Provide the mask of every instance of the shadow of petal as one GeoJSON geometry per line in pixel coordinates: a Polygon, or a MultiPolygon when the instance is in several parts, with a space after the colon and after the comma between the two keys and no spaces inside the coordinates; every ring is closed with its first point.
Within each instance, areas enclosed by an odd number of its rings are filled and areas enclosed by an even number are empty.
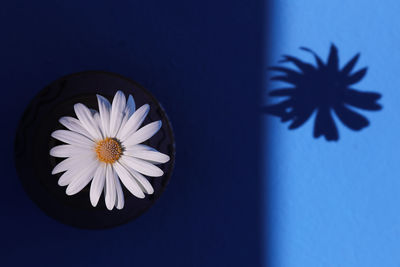
{"type": "Polygon", "coordinates": [[[326,140],[331,141],[337,141],[339,138],[337,128],[334,121],[329,108],[325,107],[322,108],[318,110],[315,122],[314,131],[314,137],[317,138],[321,136],[324,136],[326,140]]]}
{"type": "Polygon", "coordinates": [[[365,68],[362,69],[358,71],[352,75],[348,77],[346,81],[348,85],[354,84],[359,82],[366,74],[367,70],[366,66],[365,68]]]}
{"type": "Polygon", "coordinates": [[[358,60],[360,56],[360,53],[359,53],[355,55],[343,68],[341,72],[344,76],[347,76],[351,72],[358,60]]]}
{"type": "Polygon", "coordinates": [[[304,124],[309,118],[313,112],[313,109],[311,108],[309,109],[307,109],[295,118],[292,123],[288,128],[292,130],[297,128],[304,124]]]}
{"type": "Polygon", "coordinates": [[[357,131],[369,125],[369,121],[363,116],[353,111],[341,104],[342,105],[339,105],[334,108],[335,112],[340,120],[349,128],[357,131]]]}
{"type": "Polygon", "coordinates": [[[344,95],[343,102],[355,107],[367,110],[378,110],[382,109],[382,106],[375,102],[380,98],[381,98],[381,94],[373,92],[362,92],[357,90],[351,89],[349,89],[345,91],[344,95]]]}

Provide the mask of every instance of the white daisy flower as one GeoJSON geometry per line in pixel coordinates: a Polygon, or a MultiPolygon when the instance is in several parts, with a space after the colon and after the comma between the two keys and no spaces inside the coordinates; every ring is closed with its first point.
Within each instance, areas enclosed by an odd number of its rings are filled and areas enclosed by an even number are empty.
{"type": "Polygon", "coordinates": [[[163,171],[154,164],[167,163],[170,157],[148,146],[140,144],[153,136],[161,127],[161,121],[155,121],[139,129],[150,109],[149,105],[145,104],[135,111],[135,103],[133,98],[130,94],[127,101],[123,92],[119,91],[115,94],[112,104],[103,96],[97,95],[99,111],[91,110],[81,103],[75,104],[74,108],[77,118],[69,117],[63,117],[58,121],[69,130],[57,130],[52,133],[52,137],[67,144],[52,147],[49,154],[54,157],[66,158],[54,167],[52,174],[64,172],[58,180],[59,186],[67,186],[66,195],[73,195],[79,192],[91,182],[90,189],[90,200],[92,205],[96,207],[103,189],[105,196],[105,202],[108,209],[112,210],[114,206],[118,209],[124,208],[124,196],[120,181],[133,195],[139,198],[144,198],[145,194],[152,194],[155,190],[144,175],[152,177],[159,177],[163,175],[163,171]]]}

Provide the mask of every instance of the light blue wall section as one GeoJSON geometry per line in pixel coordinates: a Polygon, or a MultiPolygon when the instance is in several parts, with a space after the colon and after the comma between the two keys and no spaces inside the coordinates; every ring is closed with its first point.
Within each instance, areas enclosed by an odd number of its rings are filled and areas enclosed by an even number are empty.
{"type": "MultiPolygon", "coordinates": [[[[265,115],[265,124],[270,136],[265,144],[268,185],[270,211],[268,217],[270,229],[265,238],[272,244],[268,257],[272,267],[378,267],[400,267],[400,105],[400,2],[396,0],[349,0],[322,1],[318,0],[276,0],[274,12],[275,18],[273,28],[273,50],[270,56],[270,64],[276,64],[282,54],[290,54],[314,63],[310,55],[298,49],[299,45],[314,49],[325,61],[332,41],[338,46],[341,66],[359,51],[361,56],[356,68],[369,67],[367,75],[355,88],[365,91],[375,91],[384,95],[379,102],[384,108],[378,112],[361,111],[370,121],[370,126],[357,133],[337,122],[340,138],[338,142],[327,142],[324,138],[314,139],[311,133],[315,115],[300,129],[291,131],[275,117],[265,115]]],[[[270,89],[276,87],[277,83],[269,82],[270,89]]],[[[265,95],[265,104],[270,99],[265,95]]]]}

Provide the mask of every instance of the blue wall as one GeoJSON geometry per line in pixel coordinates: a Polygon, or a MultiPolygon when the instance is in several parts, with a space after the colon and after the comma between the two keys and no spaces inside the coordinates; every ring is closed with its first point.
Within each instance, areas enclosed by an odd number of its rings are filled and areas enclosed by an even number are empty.
{"type": "Polygon", "coordinates": [[[260,0],[248,2],[227,0],[219,1],[51,1],[8,1],[3,3],[0,12],[1,85],[3,96],[1,111],[3,121],[1,135],[3,141],[1,157],[2,166],[0,202],[1,214],[1,266],[260,266],[262,259],[261,191],[261,177],[259,172],[260,138],[258,110],[263,82],[263,57],[265,46],[264,3],[260,0]],[[13,140],[18,120],[31,98],[48,83],[64,75],[84,70],[104,70],[119,73],[135,80],[150,90],[164,106],[174,127],[177,144],[176,168],[167,190],[152,209],[136,221],[114,229],[99,231],[80,230],[63,225],[44,215],[28,198],[22,189],[13,166],[13,140]]]}
{"type": "MultiPolygon", "coordinates": [[[[325,61],[332,41],[338,46],[341,67],[358,51],[362,54],[357,67],[369,66],[367,76],[355,87],[361,90],[380,92],[383,96],[379,102],[384,106],[381,112],[361,112],[370,119],[370,126],[359,132],[352,131],[338,123],[340,138],[338,142],[327,142],[322,138],[316,139],[312,137],[313,118],[298,130],[291,131],[275,117],[264,117],[270,134],[266,149],[270,168],[264,172],[269,175],[270,207],[270,220],[273,224],[266,237],[272,245],[271,250],[270,266],[281,267],[323,266],[328,267],[380,266],[391,267],[400,266],[399,240],[400,230],[400,188],[398,150],[400,143],[400,119],[399,115],[400,77],[397,66],[400,61],[400,33],[398,29],[400,5],[398,1],[356,0],[346,1],[342,0],[328,1],[309,0],[301,1],[275,0],[274,12],[276,16],[272,27],[273,47],[269,64],[275,65],[282,54],[290,54],[314,63],[312,56],[298,49],[299,45],[313,48],[325,61]]],[[[277,83],[269,83],[270,88],[276,87],[277,83]]],[[[271,101],[265,95],[265,103],[271,101]]]]}

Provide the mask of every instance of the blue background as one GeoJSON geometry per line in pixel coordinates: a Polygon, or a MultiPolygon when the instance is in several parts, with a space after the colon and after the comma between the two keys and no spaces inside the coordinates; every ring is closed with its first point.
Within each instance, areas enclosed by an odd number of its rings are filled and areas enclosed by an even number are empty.
{"type": "Polygon", "coordinates": [[[316,266],[332,267],[377,266],[394,267],[400,265],[399,241],[400,231],[398,161],[399,131],[398,102],[400,82],[396,67],[400,59],[398,21],[399,3],[394,0],[344,1],[290,0],[260,1],[171,1],[95,1],[91,2],[43,1],[10,1],[3,3],[0,13],[1,42],[0,47],[2,93],[2,145],[1,238],[1,264],[5,266],[62,266],[96,266],[109,265],[130,266],[265,266],[281,267],[316,266]],[[42,213],[26,196],[17,178],[13,164],[13,140],[18,121],[27,103],[45,85],[63,75],[84,70],[105,70],[119,73],[137,81],[152,91],[164,106],[173,124],[177,142],[177,163],[170,185],[157,204],[138,220],[117,228],[103,231],[80,230],[60,224],[42,213]],[[266,83],[266,65],[276,64],[281,54],[290,54],[312,61],[310,56],[299,50],[298,46],[309,46],[325,59],[332,41],[338,46],[341,65],[358,52],[362,52],[358,67],[369,66],[368,74],[358,85],[358,89],[381,92],[383,110],[378,112],[363,112],[372,124],[360,132],[354,132],[337,123],[341,140],[329,143],[312,137],[312,118],[297,131],[290,131],[274,117],[264,116],[259,122],[258,107],[270,101],[265,92],[265,84],[272,88],[277,84],[266,83]]]}
{"type": "Polygon", "coordinates": [[[8,1],[2,4],[0,15],[1,84],[3,96],[1,108],[2,120],[2,178],[0,198],[1,216],[1,266],[261,266],[265,251],[263,247],[261,193],[263,188],[260,173],[260,123],[258,114],[264,75],[265,27],[264,18],[266,7],[262,1],[177,1],[56,1],[8,1]],[[61,76],[85,70],[104,70],[119,73],[135,80],[150,90],[163,105],[172,122],[177,142],[176,168],[167,190],[152,209],[136,221],[110,230],[96,231],[81,230],[63,225],[46,216],[28,199],[17,178],[13,163],[13,140],[18,121],[30,99],[46,85],[61,76]]]}
{"type": "MultiPolygon", "coordinates": [[[[356,70],[368,65],[368,72],[365,78],[355,87],[363,91],[375,91],[384,95],[379,102],[384,106],[380,112],[362,112],[371,122],[370,126],[359,132],[352,131],[337,122],[340,138],[338,142],[327,142],[322,138],[314,139],[312,135],[313,117],[303,126],[297,130],[291,131],[275,117],[265,117],[264,125],[268,125],[269,138],[264,150],[268,152],[269,167],[264,174],[269,174],[270,208],[269,219],[271,223],[268,237],[271,241],[269,264],[275,267],[323,266],[328,267],[374,267],[378,266],[393,267],[400,266],[400,214],[399,209],[400,197],[399,160],[398,153],[400,131],[399,100],[400,77],[397,66],[400,61],[399,43],[400,35],[398,28],[400,3],[394,0],[381,1],[373,0],[329,1],[307,0],[297,1],[281,0],[274,3],[275,18],[271,27],[272,45],[269,64],[275,65],[282,54],[291,54],[309,62],[315,62],[312,56],[298,49],[299,46],[307,46],[314,50],[326,61],[332,41],[338,46],[341,67],[357,53],[362,53],[356,70]]],[[[275,88],[278,84],[271,82],[269,88],[275,88]]],[[[265,104],[271,100],[265,95],[265,104]]]]}

